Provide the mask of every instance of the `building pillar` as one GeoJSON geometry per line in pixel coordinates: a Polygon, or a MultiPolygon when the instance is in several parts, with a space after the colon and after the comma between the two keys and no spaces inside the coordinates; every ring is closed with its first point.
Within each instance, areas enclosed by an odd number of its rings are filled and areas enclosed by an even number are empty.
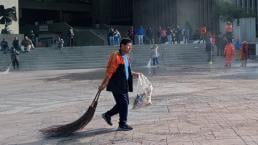
{"type": "Polygon", "coordinates": [[[237,2],[237,7],[240,8],[241,8],[241,4],[240,1],[242,0],[236,0],[237,2]]]}
{"type": "Polygon", "coordinates": [[[200,21],[200,25],[204,24],[203,17],[203,0],[199,0],[199,13],[200,21]]]}
{"type": "Polygon", "coordinates": [[[59,10],[59,21],[63,21],[63,11],[61,10],[59,10]]]}
{"type": "Polygon", "coordinates": [[[255,8],[256,12],[256,16],[258,16],[258,0],[256,0],[256,4],[255,8]]]}
{"type": "Polygon", "coordinates": [[[250,0],[247,0],[247,4],[246,9],[247,13],[250,13],[250,0]]]}
{"type": "Polygon", "coordinates": [[[252,0],[251,5],[252,12],[254,12],[255,8],[255,2],[254,1],[256,0],[252,0]]]}

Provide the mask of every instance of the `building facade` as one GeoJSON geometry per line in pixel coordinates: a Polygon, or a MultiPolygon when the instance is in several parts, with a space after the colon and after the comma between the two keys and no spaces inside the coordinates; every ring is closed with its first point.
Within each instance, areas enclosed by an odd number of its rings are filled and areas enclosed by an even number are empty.
{"type": "Polygon", "coordinates": [[[236,6],[236,7],[244,9],[247,13],[254,13],[258,14],[258,8],[257,10],[258,4],[258,0],[231,0],[236,6]]]}
{"type": "Polygon", "coordinates": [[[197,31],[202,24],[206,25],[209,31],[215,31],[217,21],[213,17],[213,13],[212,15],[215,0],[133,0],[133,24],[137,26],[141,25],[146,26],[150,26],[155,27],[164,26],[164,27],[168,26],[175,27],[178,25],[183,27],[186,23],[190,23],[191,27],[192,27],[193,31],[197,31]]]}
{"type": "Polygon", "coordinates": [[[256,25],[256,33],[258,30],[258,18],[257,20],[258,12],[258,0],[226,0],[230,2],[238,8],[239,8],[243,9],[246,13],[251,15],[251,16],[255,17],[256,25]]]}
{"type": "Polygon", "coordinates": [[[93,12],[94,22],[97,23],[103,24],[120,25],[132,25],[133,13],[133,0],[94,0],[93,3],[93,12]]]}
{"type": "MultiPolygon", "coordinates": [[[[35,22],[44,23],[49,22],[66,22],[73,26],[90,26],[94,24],[128,25],[141,26],[139,25],[156,27],[163,26],[170,26],[175,27],[178,25],[183,26],[187,23],[189,23],[194,31],[198,31],[200,25],[205,24],[210,32],[215,30],[217,22],[213,17],[213,8],[215,0],[10,0],[4,1],[4,5],[16,6],[18,11],[20,23],[21,26],[30,25],[34,25],[35,22]]],[[[17,34],[19,31],[18,22],[13,25],[13,26],[17,34]]]]}
{"type": "Polygon", "coordinates": [[[37,20],[37,22],[42,23],[49,21],[58,22],[66,22],[72,25],[76,24],[77,25],[88,25],[92,23],[92,4],[91,0],[19,0],[21,25],[26,24],[34,24],[37,20]]]}

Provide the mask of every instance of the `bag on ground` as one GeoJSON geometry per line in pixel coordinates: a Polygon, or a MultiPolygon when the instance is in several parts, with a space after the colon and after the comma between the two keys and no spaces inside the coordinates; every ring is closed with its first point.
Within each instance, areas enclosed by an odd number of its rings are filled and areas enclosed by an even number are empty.
{"type": "Polygon", "coordinates": [[[134,101],[133,109],[139,108],[145,106],[152,104],[151,100],[152,90],[153,92],[153,87],[151,83],[147,78],[147,77],[142,74],[140,76],[139,74],[137,85],[137,93],[136,97],[134,101]]]}

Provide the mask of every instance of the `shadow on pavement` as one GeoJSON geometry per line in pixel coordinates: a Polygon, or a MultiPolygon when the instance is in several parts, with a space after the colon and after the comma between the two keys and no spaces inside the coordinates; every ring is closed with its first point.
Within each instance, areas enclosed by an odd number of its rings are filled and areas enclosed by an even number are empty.
{"type": "MultiPolygon", "coordinates": [[[[81,142],[80,144],[79,139],[88,137],[92,137],[94,136],[106,134],[110,133],[115,132],[118,130],[113,128],[110,129],[103,128],[99,129],[96,129],[88,131],[83,132],[79,132],[72,135],[65,139],[59,140],[56,145],[69,145],[73,144],[80,145],[82,144],[81,142]]],[[[83,143],[83,145],[84,144],[86,143],[83,143]]]]}
{"type": "Polygon", "coordinates": [[[89,80],[93,80],[102,79],[104,76],[104,70],[99,70],[97,71],[90,72],[80,73],[73,73],[67,74],[60,76],[52,78],[42,79],[45,81],[60,81],[65,80],[74,81],[89,80]]]}
{"type": "Polygon", "coordinates": [[[52,137],[43,137],[43,139],[38,141],[28,143],[18,144],[14,144],[17,145],[85,145],[85,143],[81,143],[79,139],[90,137],[94,137],[94,136],[106,134],[114,132],[118,131],[117,130],[116,128],[109,128],[111,129],[103,128],[99,128],[101,129],[97,129],[81,132],[77,132],[73,134],[68,136],[52,137]]]}

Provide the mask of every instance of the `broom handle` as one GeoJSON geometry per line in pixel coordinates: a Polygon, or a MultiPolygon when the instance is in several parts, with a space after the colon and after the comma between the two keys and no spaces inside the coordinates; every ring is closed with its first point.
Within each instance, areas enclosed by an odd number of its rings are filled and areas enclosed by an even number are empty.
{"type": "Polygon", "coordinates": [[[101,91],[99,89],[94,99],[94,101],[97,101],[99,98],[101,91]]]}

